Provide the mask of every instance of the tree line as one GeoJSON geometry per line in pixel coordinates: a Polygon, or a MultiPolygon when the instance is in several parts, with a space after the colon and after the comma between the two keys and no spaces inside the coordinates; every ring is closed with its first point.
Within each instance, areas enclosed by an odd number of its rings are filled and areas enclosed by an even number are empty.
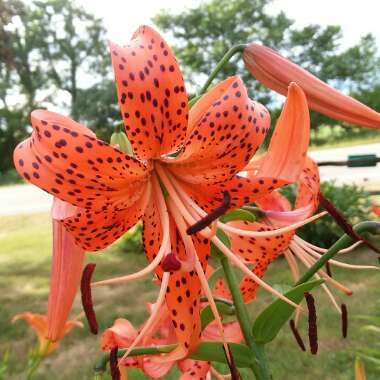
{"type": "MultiPolygon", "coordinates": [[[[1,176],[12,167],[12,152],[17,143],[30,133],[29,113],[36,108],[58,109],[94,130],[101,138],[109,139],[114,126],[121,123],[106,40],[106,33],[102,20],[79,6],[72,0],[37,0],[25,2],[18,0],[0,0],[0,170],[1,176]]],[[[206,77],[226,51],[234,45],[249,41],[258,41],[279,51],[323,80],[353,95],[375,109],[380,109],[380,57],[375,37],[370,34],[361,37],[359,43],[348,48],[342,48],[342,29],[338,26],[309,25],[300,29],[282,12],[274,16],[268,14],[267,6],[272,0],[210,0],[196,7],[176,13],[166,10],[160,12],[152,20],[160,31],[173,37],[174,49],[187,81],[193,90],[202,85],[206,77]]],[[[265,104],[273,103],[272,112],[277,113],[276,105],[271,94],[252,78],[243,66],[242,61],[233,61],[220,72],[220,79],[237,73],[243,77],[252,96],[265,104]]],[[[313,127],[332,122],[326,118],[312,113],[313,127]]]]}

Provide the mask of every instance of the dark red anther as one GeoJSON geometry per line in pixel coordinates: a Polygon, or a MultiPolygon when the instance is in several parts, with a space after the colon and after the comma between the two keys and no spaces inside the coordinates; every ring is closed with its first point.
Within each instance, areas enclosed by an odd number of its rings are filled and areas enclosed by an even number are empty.
{"type": "Polygon", "coordinates": [[[302,337],[301,337],[293,319],[291,319],[289,323],[290,328],[296,340],[296,341],[301,349],[301,350],[305,352],[306,350],[302,337]]]}
{"type": "Polygon", "coordinates": [[[375,247],[368,241],[359,235],[353,228],[351,224],[349,224],[343,214],[321,193],[319,193],[319,201],[322,207],[324,207],[346,234],[350,236],[355,242],[361,241],[371,249],[380,254],[380,251],[375,247]]]}
{"type": "Polygon", "coordinates": [[[341,304],[341,309],[342,333],[343,338],[345,338],[347,337],[348,323],[348,316],[347,307],[345,304],[341,304]]]}
{"type": "Polygon", "coordinates": [[[113,348],[110,353],[110,360],[109,358],[110,365],[110,369],[112,380],[120,380],[121,376],[118,364],[118,348],[117,346],[113,348]]]}
{"type": "Polygon", "coordinates": [[[178,271],[181,267],[181,262],[179,261],[174,253],[168,253],[164,258],[162,262],[162,269],[166,272],[171,272],[178,271]]]}
{"type": "Polygon", "coordinates": [[[228,191],[224,191],[223,194],[223,199],[222,204],[204,217],[194,224],[187,229],[187,234],[190,235],[194,234],[202,230],[208,226],[215,220],[221,216],[229,209],[231,200],[230,195],[228,191]]]}
{"type": "Polygon", "coordinates": [[[229,367],[231,375],[231,379],[234,380],[242,380],[242,378],[237,366],[236,366],[232,352],[230,347],[227,343],[228,351],[228,356],[225,347],[224,345],[223,347],[224,352],[226,359],[226,361],[229,367]]]}
{"type": "Polygon", "coordinates": [[[304,293],[308,309],[309,314],[308,319],[308,328],[309,341],[310,349],[312,354],[316,354],[318,350],[318,346],[317,325],[317,318],[314,298],[310,293],[306,292],[304,293]]]}
{"type": "Polygon", "coordinates": [[[325,265],[326,271],[328,275],[328,276],[332,278],[333,277],[332,274],[331,267],[328,261],[327,261],[325,265]]]}
{"type": "Polygon", "coordinates": [[[82,305],[91,331],[94,335],[98,333],[98,325],[93,305],[91,289],[91,281],[93,273],[95,269],[96,265],[95,263],[90,263],[86,265],[83,271],[81,281],[81,295],[82,305]]]}

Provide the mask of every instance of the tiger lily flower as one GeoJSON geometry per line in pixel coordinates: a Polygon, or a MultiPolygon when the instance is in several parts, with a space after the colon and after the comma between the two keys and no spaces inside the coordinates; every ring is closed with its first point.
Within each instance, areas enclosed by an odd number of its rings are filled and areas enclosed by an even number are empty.
{"type": "MultiPolygon", "coordinates": [[[[137,273],[115,279],[100,281],[96,285],[126,282],[140,278],[154,270],[161,284],[155,310],[134,343],[138,344],[152,324],[162,304],[166,304],[171,313],[179,344],[177,351],[168,355],[168,360],[184,357],[195,348],[199,341],[200,325],[199,313],[200,309],[199,295],[202,287],[208,297],[217,321],[221,324],[204,272],[210,251],[210,239],[237,266],[262,286],[295,307],[299,307],[262,281],[205,225],[190,236],[186,230],[203,219],[194,207],[207,214],[207,220],[213,217],[213,212],[223,201],[225,209],[240,207],[292,181],[292,177],[288,162],[282,159],[279,169],[274,159],[261,174],[248,179],[238,174],[247,164],[262,142],[269,127],[270,117],[264,106],[248,98],[247,92],[240,78],[232,77],[216,85],[196,103],[189,114],[186,93],[182,76],[173,53],[159,34],[149,27],[143,26],[136,31],[130,44],[123,48],[110,42],[110,47],[120,107],[127,134],[133,149],[133,157],[100,140],[87,128],[68,118],[49,111],[37,110],[31,114],[33,134],[15,149],[14,162],[17,170],[25,179],[75,207],[75,215],[61,218],[61,222],[72,236],[78,246],[87,251],[98,251],[108,246],[143,218],[143,242],[149,265],[137,273]]],[[[298,119],[297,108],[290,102],[284,117],[280,118],[283,128],[293,130],[298,119]]],[[[289,91],[294,94],[302,91],[293,83],[289,91]]],[[[291,136],[285,135],[284,146],[291,136]]]]}
{"type": "Polygon", "coordinates": [[[52,264],[47,315],[35,314],[29,312],[16,315],[12,321],[23,319],[36,331],[40,344],[40,354],[48,347],[47,353],[51,353],[56,347],[60,339],[75,326],[84,327],[77,318],[68,322],[68,317],[76,294],[78,289],[84,260],[84,251],[74,243],[74,238],[68,233],[63,225],[58,219],[70,216],[75,212],[75,207],[54,197],[52,210],[53,222],[53,241],[52,264]]]}
{"type": "Polygon", "coordinates": [[[29,312],[21,313],[13,317],[12,321],[13,323],[19,320],[25,320],[30,327],[35,331],[38,337],[39,343],[39,354],[43,356],[47,355],[51,353],[55,350],[58,345],[61,338],[75,327],[81,327],[83,326],[81,322],[77,320],[72,320],[65,322],[63,328],[60,332],[61,334],[59,338],[54,341],[48,338],[49,328],[48,319],[46,315],[33,313],[29,312]]]}
{"type": "MultiPolygon", "coordinates": [[[[122,379],[127,379],[127,368],[140,368],[150,379],[159,379],[164,377],[177,364],[178,367],[182,374],[179,380],[185,380],[190,379],[199,380],[204,379],[212,373],[217,377],[218,373],[212,366],[210,362],[187,359],[169,362],[160,360],[163,355],[142,355],[142,356],[122,358],[118,362],[122,379]]],[[[101,342],[101,347],[103,351],[111,351],[114,347],[123,348],[127,348],[135,339],[138,334],[138,332],[128,320],[119,318],[115,321],[113,326],[105,330],[102,335],[101,342]]],[[[160,310],[159,318],[155,322],[154,326],[145,337],[143,342],[144,346],[157,345],[164,345],[176,343],[176,337],[169,311],[164,304],[160,310]],[[156,336],[157,331],[160,337],[156,336]]],[[[228,342],[239,343],[244,339],[237,321],[223,323],[224,331],[224,339],[228,342]]],[[[219,341],[222,339],[217,323],[213,320],[202,332],[201,341],[219,341]]],[[[152,313],[154,305],[148,304],[148,312],[152,313]]]]}
{"type": "MultiPolygon", "coordinates": [[[[296,258],[308,269],[316,262],[326,250],[315,246],[305,241],[296,235],[296,228],[286,229],[286,232],[281,232],[281,227],[309,217],[314,214],[318,207],[318,201],[320,186],[318,167],[312,159],[305,157],[303,167],[298,180],[298,192],[293,211],[287,198],[276,191],[266,195],[255,202],[262,210],[264,217],[261,222],[233,222],[227,223],[234,228],[239,228],[248,232],[245,236],[230,235],[232,249],[239,254],[244,261],[254,265],[253,272],[260,277],[264,275],[268,267],[274,260],[283,255],[288,263],[295,282],[299,279],[299,269],[296,258]],[[277,228],[279,232],[274,236],[266,237],[249,237],[249,231],[269,231],[277,228]]],[[[315,275],[316,279],[322,278],[327,282],[322,287],[339,313],[343,314],[341,308],[328,287],[329,284],[348,295],[352,294],[351,290],[331,277],[331,274],[320,269],[315,275]]],[[[250,277],[246,276],[241,281],[240,288],[245,302],[249,303],[254,299],[258,288],[257,284],[251,282],[250,277]]],[[[375,266],[353,265],[331,259],[328,264],[347,269],[380,269],[375,266]]],[[[361,243],[357,242],[339,253],[346,253],[351,251],[361,243]]],[[[228,296],[224,289],[224,284],[218,281],[218,290],[228,296]]],[[[296,311],[296,325],[300,312],[296,311]]]]}
{"type": "Polygon", "coordinates": [[[311,108],[334,119],[357,125],[373,128],[380,128],[380,114],[358,101],[349,96],[344,95],[299,66],[282,56],[277,52],[267,47],[254,43],[247,45],[244,51],[243,57],[246,67],[252,74],[256,78],[267,87],[283,95],[286,95],[288,85],[292,82],[296,82],[305,92],[310,108],[311,108]]]}

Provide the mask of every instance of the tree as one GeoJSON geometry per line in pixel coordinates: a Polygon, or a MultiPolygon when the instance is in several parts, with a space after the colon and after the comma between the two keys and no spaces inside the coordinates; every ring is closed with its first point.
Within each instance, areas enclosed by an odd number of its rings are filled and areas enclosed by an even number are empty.
{"type": "MultiPolygon", "coordinates": [[[[301,29],[296,29],[292,21],[282,12],[275,16],[268,15],[266,7],[272,0],[212,0],[195,7],[176,14],[163,10],[152,19],[160,29],[171,34],[176,42],[175,49],[178,58],[185,69],[185,73],[193,85],[203,84],[202,78],[207,76],[226,51],[235,45],[252,41],[258,41],[278,51],[326,81],[343,90],[355,91],[363,87],[369,92],[369,83],[372,87],[375,81],[380,84],[379,73],[379,57],[375,39],[370,35],[364,36],[357,45],[347,49],[342,49],[342,32],[340,26],[330,26],[310,25],[301,29]]],[[[256,82],[244,68],[239,57],[230,63],[219,74],[219,80],[235,74],[242,76],[252,97],[266,104],[275,97],[256,82]]],[[[323,123],[331,123],[331,120],[313,112],[312,117],[312,125],[317,126],[323,123]]],[[[276,101],[271,107],[277,108],[278,104],[276,101]]],[[[378,99],[376,108],[380,108],[378,99]]],[[[279,111],[275,108],[274,115],[279,111]]]]}
{"type": "Polygon", "coordinates": [[[0,150],[3,158],[0,162],[0,173],[12,166],[12,152],[16,144],[28,134],[29,116],[32,110],[39,107],[48,108],[64,108],[74,119],[78,119],[80,115],[85,114],[93,121],[92,125],[100,125],[98,118],[103,122],[105,117],[97,109],[91,108],[80,97],[90,95],[93,88],[98,94],[97,101],[103,97],[103,89],[106,100],[116,104],[116,91],[110,92],[106,77],[110,74],[108,51],[106,44],[105,32],[102,21],[78,6],[71,0],[49,0],[26,3],[15,0],[0,0],[0,100],[1,104],[0,119],[0,150]]]}

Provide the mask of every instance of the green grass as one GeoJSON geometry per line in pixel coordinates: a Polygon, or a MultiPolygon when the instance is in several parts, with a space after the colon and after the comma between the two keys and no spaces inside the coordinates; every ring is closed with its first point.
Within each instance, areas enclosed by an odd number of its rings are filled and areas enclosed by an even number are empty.
{"type": "MultiPolygon", "coordinates": [[[[1,284],[0,303],[0,354],[9,348],[11,353],[10,366],[11,373],[7,379],[23,379],[22,371],[25,366],[28,350],[37,342],[33,333],[22,320],[13,325],[9,322],[14,314],[26,311],[45,313],[47,300],[50,262],[51,229],[49,216],[45,214],[5,217],[0,219],[0,280],[1,284]]],[[[268,356],[274,379],[331,380],[353,379],[354,352],[357,347],[374,345],[376,338],[360,330],[361,322],[350,318],[349,339],[343,340],[340,335],[340,318],[331,306],[326,296],[320,291],[316,291],[320,350],[317,356],[300,352],[287,327],[268,347],[268,356]]],[[[92,366],[100,351],[98,337],[90,335],[86,327],[82,329],[76,329],[62,340],[61,345],[42,365],[36,378],[40,380],[92,379],[92,366]]],[[[137,325],[143,321],[147,314],[144,304],[154,301],[157,291],[150,278],[126,285],[96,289],[93,295],[101,330],[111,325],[116,317],[127,317],[137,325]]],[[[350,298],[342,296],[336,292],[340,301],[347,303],[350,315],[375,312],[380,293],[378,272],[370,271],[352,272],[345,270],[334,270],[335,277],[353,289],[355,294],[350,298]]],[[[98,264],[95,274],[95,279],[101,279],[134,271],[144,265],[145,261],[143,254],[123,251],[121,244],[115,244],[106,251],[98,254],[88,254],[87,261],[94,261],[98,264]]],[[[270,284],[291,283],[289,271],[282,260],[273,265],[265,278],[270,284]]],[[[256,315],[273,299],[267,293],[260,291],[257,299],[250,307],[252,315],[256,315]]],[[[358,263],[366,263],[375,262],[374,258],[365,251],[360,251],[352,255],[351,262],[358,263]]],[[[306,342],[306,317],[302,317],[300,330],[306,342]]],[[[138,371],[134,371],[130,379],[146,379],[138,371]]],[[[72,315],[79,313],[81,308],[77,299],[72,315]]],[[[165,378],[174,380],[178,378],[178,373],[174,372],[165,378]]],[[[249,374],[243,379],[252,379],[249,374]]],[[[368,379],[379,378],[374,375],[368,379]]]]}

